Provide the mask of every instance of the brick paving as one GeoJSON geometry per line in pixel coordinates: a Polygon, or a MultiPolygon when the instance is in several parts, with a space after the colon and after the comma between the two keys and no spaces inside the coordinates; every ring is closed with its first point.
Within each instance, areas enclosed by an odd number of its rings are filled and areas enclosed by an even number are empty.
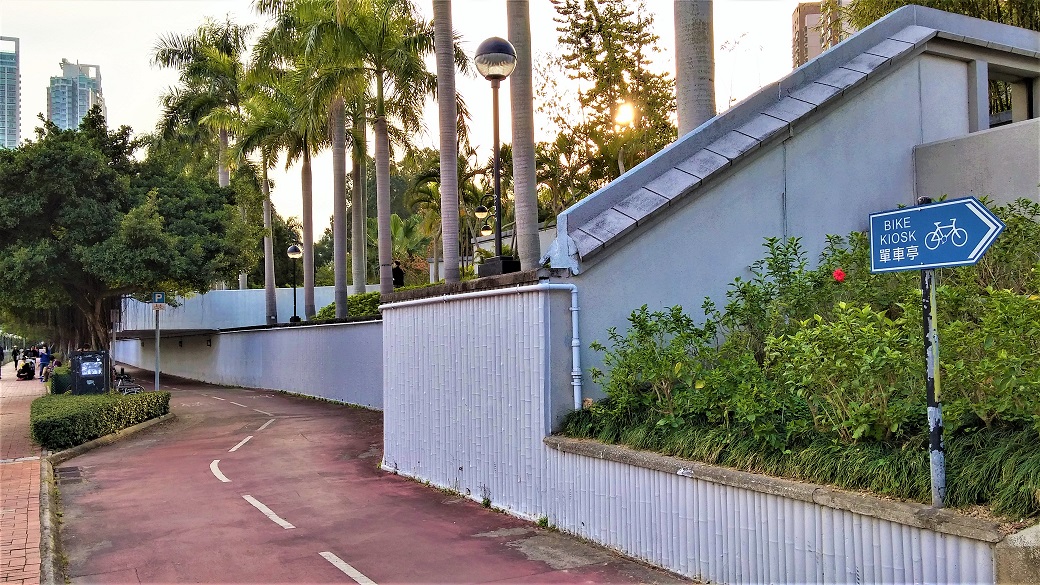
{"type": "Polygon", "coordinates": [[[32,400],[46,392],[44,384],[35,380],[23,381],[16,380],[13,364],[4,365],[0,377],[0,582],[24,585],[39,585],[41,578],[40,537],[40,461],[41,449],[29,439],[29,411],[32,400]]]}

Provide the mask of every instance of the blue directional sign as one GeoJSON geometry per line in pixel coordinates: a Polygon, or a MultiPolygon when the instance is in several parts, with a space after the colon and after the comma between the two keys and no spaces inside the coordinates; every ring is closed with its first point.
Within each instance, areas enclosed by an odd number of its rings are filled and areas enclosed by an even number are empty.
{"type": "Polygon", "coordinates": [[[1005,227],[1004,223],[974,197],[970,197],[883,212],[870,215],[871,271],[875,273],[971,265],[976,263],[1005,227]]]}

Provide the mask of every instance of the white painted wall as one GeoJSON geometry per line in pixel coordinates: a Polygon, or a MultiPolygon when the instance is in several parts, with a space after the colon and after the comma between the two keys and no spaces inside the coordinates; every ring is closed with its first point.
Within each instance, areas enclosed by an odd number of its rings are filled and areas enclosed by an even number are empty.
{"type": "Polygon", "coordinates": [[[557,418],[572,407],[567,385],[570,332],[567,293],[554,291],[479,298],[439,297],[426,304],[384,306],[385,356],[384,469],[457,491],[479,502],[487,497],[491,505],[532,520],[543,517],[558,528],[670,570],[709,582],[754,583],[994,582],[994,551],[990,542],[936,532],[835,507],[710,480],[694,472],[682,475],[551,449],[542,442],[557,418]]]}
{"type": "MultiPolygon", "coordinates": [[[[160,347],[161,373],[218,384],[294,392],[379,409],[383,406],[382,326],[380,321],[287,327],[219,333],[208,335],[162,338],[160,347]]],[[[116,341],[115,361],[152,370],[155,364],[154,339],[116,341]]]]}
{"type": "MultiPolygon", "coordinates": [[[[825,235],[867,230],[869,214],[915,202],[914,148],[922,143],[967,134],[967,71],[964,62],[927,54],[912,59],[806,126],[799,127],[786,141],[764,148],[723,179],[707,186],[688,203],[674,206],[662,220],[601,252],[582,265],[582,272],[566,281],[576,283],[583,292],[582,328],[586,339],[605,341],[608,328],[628,329],[627,316],[645,302],[652,311],[679,304],[696,319],[705,296],[723,307],[729,285],[735,277],[748,278],[750,264],[763,257],[765,237],[800,237],[810,262],[815,262],[826,243],[825,235]]],[[[582,344],[582,363],[587,367],[601,367],[601,355],[582,344]]]]}
{"type": "Polygon", "coordinates": [[[914,158],[917,171],[917,190],[920,195],[937,198],[945,194],[952,198],[970,196],[989,197],[995,201],[1005,203],[1018,198],[1024,198],[1040,203],[1040,117],[951,139],[920,145],[915,149],[914,158]]]}
{"type": "MultiPolygon", "coordinates": [[[[180,306],[168,306],[160,317],[160,326],[164,329],[222,329],[266,325],[266,302],[264,289],[247,289],[243,290],[215,290],[199,295],[176,299],[180,306]]],[[[154,312],[151,304],[125,298],[123,308],[122,330],[154,330],[154,312]]],[[[293,314],[293,288],[281,288],[276,290],[277,318],[278,323],[287,323],[293,314]]],[[[334,302],[334,286],[315,287],[315,301],[316,311],[334,302]]],[[[302,319],[304,314],[304,292],[302,285],[296,289],[297,301],[297,313],[302,319]]],[[[378,291],[378,285],[368,285],[368,292],[378,291]]]]}

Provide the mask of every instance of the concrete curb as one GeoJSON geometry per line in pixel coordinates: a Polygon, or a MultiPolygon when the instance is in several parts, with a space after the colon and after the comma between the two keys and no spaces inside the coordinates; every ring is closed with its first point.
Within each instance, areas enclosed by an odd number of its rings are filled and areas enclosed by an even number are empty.
{"type": "Polygon", "coordinates": [[[55,453],[45,451],[46,455],[41,457],[40,508],[40,521],[41,583],[49,585],[62,585],[65,579],[61,565],[61,550],[60,531],[57,520],[58,509],[51,497],[52,486],[56,491],[55,477],[53,469],[54,465],[59,464],[94,449],[108,445],[158,424],[174,419],[176,414],[170,413],[138,424],[72,448],[55,453]]]}

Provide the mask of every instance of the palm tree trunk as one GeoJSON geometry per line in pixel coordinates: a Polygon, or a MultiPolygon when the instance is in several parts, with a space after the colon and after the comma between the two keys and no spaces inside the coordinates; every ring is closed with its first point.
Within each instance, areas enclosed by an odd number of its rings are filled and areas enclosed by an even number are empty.
{"type": "Polygon", "coordinates": [[[375,121],[375,150],[378,232],[378,251],[381,294],[388,294],[393,292],[392,268],[392,245],[390,221],[390,168],[389,141],[386,118],[380,114],[375,121]]]}
{"type": "Polygon", "coordinates": [[[522,270],[533,270],[538,268],[541,253],[538,232],[538,207],[537,203],[533,107],[532,59],[529,5],[527,0],[510,0],[507,4],[508,36],[517,53],[516,67],[510,78],[510,92],[512,115],[512,151],[513,159],[515,215],[514,233],[517,243],[522,270]]]}
{"type": "Polygon", "coordinates": [[[676,52],[676,89],[678,124],[678,136],[682,137],[716,115],[714,77],[713,0],[674,0],[674,17],[676,52]]]}
{"type": "Polygon", "coordinates": [[[262,189],[264,197],[263,206],[264,234],[264,271],[266,314],[266,324],[271,325],[277,323],[277,308],[272,225],[272,204],[270,196],[270,187],[268,179],[268,167],[264,160],[262,189]]]}
{"type": "MultiPolygon", "coordinates": [[[[442,233],[454,234],[459,232],[458,155],[458,138],[457,133],[458,113],[456,99],[451,0],[433,0],[433,13],[437,72],[440,144],[440,189],[442,233]]],[[[450,238],[444,238],[445,279],[447,283],[458,283],[460,279],[458,245],[450,238]]]]}
{"type": "Polygon", "coordinates": [[[352,256],[353,290],[354,294],[362,294],[366,292],[367,276],[367,200],[366,196],[367,182],[366,161],[365,152],[367,141],[367,132],[365,119],[363,115],[355,119],[353,125],[352,174],[352,203],[351,207],[352,229],[352,256]]]}
{"type": "MultiPolygon", "coordinates": [[[[230,169],[226,162],[229,139],[229,135],[227,129],[220,129],[218,132],[218,185],[221,187],[228,187],[230,183],[230,169]]],[[[239,274],[239,289],[244,290],[248,288],[247,275],[245,272],[239,274]]],[[[246,214],[244,207],[240,207],[240,213],[244,221],[246,214]]]]}
{"type": "Polygon", "coordinates": [[[431,282],[440,282],[440,255],[442,230],[438,230],[435,235],[433,247],[433,270],[431,282]]]}
{"type": "Polygon", "coordinates": [[[313,215],[313,183],[310,152],[305,148],[302,157],[301,179],[302,183],[302,217],[304,277],[304,307],[305,319],[310,320],[315,316],[314,284],[313,215]]]}
{"type": "Polygon", "coordinates": [[[334,212],[333,223],[335,290],[334,295],[337,319],[347,317],[347,296],[345,222],[346,209],[345,202],[345,184],[346,176],[344,112],[345,106],[343,98],[336,98],[332,104],[330,114],[330,132],[333,156],[334,190],[334,212]]]}

